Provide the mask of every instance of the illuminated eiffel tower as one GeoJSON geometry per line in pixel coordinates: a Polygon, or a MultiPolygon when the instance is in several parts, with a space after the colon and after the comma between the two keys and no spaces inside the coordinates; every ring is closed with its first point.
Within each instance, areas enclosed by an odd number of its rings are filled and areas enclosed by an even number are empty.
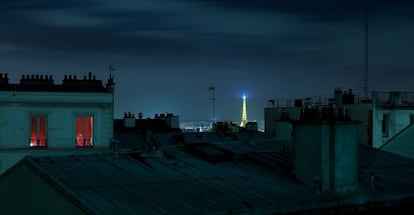
{"type": "Polygon", "coordinates": [[[240,125],[240,127],[245,127],[245,126],[247,122],[247,110],[246,105],[247,107],[246,102],[246,97],[247,96],[243,95],[243,100],[242,113],[242,117],[240,125]]]}

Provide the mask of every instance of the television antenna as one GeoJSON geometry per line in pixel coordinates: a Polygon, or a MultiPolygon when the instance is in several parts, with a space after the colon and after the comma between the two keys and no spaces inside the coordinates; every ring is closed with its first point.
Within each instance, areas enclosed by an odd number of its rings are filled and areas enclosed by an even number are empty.
{"type": "Polygon", "coordinates": [[[109,78],[112,79],[114,78],[114,74],[115,68],[113,65],[109,65],[109,78]]]}
{"type": "Polygon", "coordinates": [[[211,92],[211,96],[210,100],[212,101],[212,107],[213,121],[216,122],[215,111],[215,87],[214,85],[210,87],[209,86],[208,91],[211,92]]]}
{"type": "Polygon", "coordinates": [[[364,77],[363,81],[364,87],[363,85],[364,95],[367,99],[368,98],[369,90],[369,29],[368,10],[368,4],[367,0],[364,0],[364,46],[364,77]]]}

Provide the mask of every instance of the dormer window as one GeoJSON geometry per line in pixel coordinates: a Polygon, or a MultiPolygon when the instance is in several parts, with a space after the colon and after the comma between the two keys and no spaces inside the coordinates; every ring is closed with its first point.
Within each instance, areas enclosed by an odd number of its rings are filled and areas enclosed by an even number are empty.
{"type": "Polygon", "coordinates": [[[45,116],[32,115],[31,117],[30,115],[30,140],[29,138],[30,147],[46,147],[47,143],[47,132],[46,134],[47,128],[47,117],[45,116]]]}
{"type": "Polygon", "coordinates": [[[85,115],[81,116],[77,116],[76,119],[76,147],[92,147],[93,145],[93,116],[89,115],[85,115]]]}

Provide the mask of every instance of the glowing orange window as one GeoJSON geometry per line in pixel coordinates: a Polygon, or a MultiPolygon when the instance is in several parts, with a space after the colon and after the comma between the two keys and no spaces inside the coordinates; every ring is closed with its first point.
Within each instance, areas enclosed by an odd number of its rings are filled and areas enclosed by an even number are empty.
{"type": "Polygon", "coordinates": [[[44,116],[30,116],[30,146],[33,147],[45,147],[47,143],[46,126],[46,117],[44,116]]]}
{"type": "Polygon", "coordinates": [[[93,117],[91,116],[77,116],[76,119],[76,146],[79,147],[89,147],[93,146],[93,117]]]}

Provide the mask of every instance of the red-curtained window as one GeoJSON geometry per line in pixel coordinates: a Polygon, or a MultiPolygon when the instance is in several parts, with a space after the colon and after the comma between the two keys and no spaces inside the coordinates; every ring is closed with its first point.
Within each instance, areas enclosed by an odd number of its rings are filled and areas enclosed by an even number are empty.
{"type": "Polygon", "coordinates": [[[46,124],[46,117],[44,116],[30,116],[30,146],[33,147],[45,147],[47,143],[46,124]]]}
{"type": "Polygon", "coordinates": [[[91,116],[77,116],[76,119],[76,146],[79,147],[88,147],[93,146],[93,117],[91,116]]]}

